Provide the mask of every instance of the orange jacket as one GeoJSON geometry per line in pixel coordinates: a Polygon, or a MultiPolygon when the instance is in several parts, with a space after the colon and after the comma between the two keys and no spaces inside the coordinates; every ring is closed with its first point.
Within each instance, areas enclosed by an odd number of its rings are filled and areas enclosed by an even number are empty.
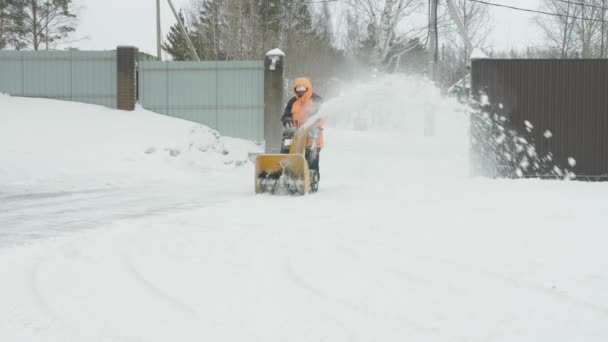
{"type": "MultiPolygon", "coordinates": [[[[309,117],[317,114],[323,101],[322,98],[313,92],[312,84],[308,78],[297,78],[292,88],[295,94],[295,89],[299,86],[303,86],[307,88],[306,93],[300,97],[295,96],[288,102],[281,120],[283,121],[291,119],[293,126],[301,126],[309,117]]],[[[324,120],[320,119],[314,126],[320,129],[317,145],[319,147],[324,147],[323,130],[323,126],[324,120]]],[[[312,144],[312,141],[309,140],[307,144],[312,144]]]]}

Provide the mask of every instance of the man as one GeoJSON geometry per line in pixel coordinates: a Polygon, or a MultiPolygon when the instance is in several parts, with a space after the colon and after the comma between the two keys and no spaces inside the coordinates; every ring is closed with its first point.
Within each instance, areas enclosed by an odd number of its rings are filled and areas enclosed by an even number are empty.
{"type": "MultiPolygon", "coordinates": [[[[294,127],[298,127],[304,124],[308,118],[315,115],[319,112],[323,99],[318,95],[313,92],[312,84],[308,78],[297,78],[294,83],[293,89],[295,96],[290,99],[286,106],[284,113],[281,118],[284,127],[290,125],[294,127]]],[[[315,192],[318,186],[318,181],[320,180],[319,165],[319,156],[321,149],[324,145],[322,121],[320,118],[314,125],[312,130],[318,134],[316,150],[312,150],[312,139],[307,140],[306,154],[306,158],[309,163],[309,167],[311,170],[311,186],[315,192]]]]}

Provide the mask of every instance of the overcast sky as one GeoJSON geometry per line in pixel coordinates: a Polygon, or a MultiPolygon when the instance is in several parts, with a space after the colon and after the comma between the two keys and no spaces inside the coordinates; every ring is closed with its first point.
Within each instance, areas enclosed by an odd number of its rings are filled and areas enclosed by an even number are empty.
{"type": "MultiPolygon", "coordinates": [[[[80,22],[76,38],[87,37],[75,45],[82,49],[103,50],[110,50],[119,45],[133,45],[150,54],[156,54],[156,0],[76,0],[75,3],[81,3],[80,22]]],[[[535,14],[493,7],[492,11],[495,21],[495,28],[491,37],[491,44],[498,49],[506,49],[512,47],[520,47],[539,42],[542,38],[537,27],[531,22],[535,14]]],[[[538,9],[540,0],[486,0],[496,3],[532,9],[538,9]]],[[[161,0],[163,37],[175,21],[166,0],[161,0]]],[[[191,0],[173,0],[177,7],[187,7],[191,0]]]]}

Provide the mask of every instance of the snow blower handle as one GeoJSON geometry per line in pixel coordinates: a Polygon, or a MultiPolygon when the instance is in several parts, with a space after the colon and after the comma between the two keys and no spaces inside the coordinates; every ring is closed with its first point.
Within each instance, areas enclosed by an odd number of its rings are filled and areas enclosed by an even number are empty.
{"type": "Polygon", "coordinates": [[[292,123],[292,119],[289,117],[283,117],[282,120],[283,127],[287,129],[292,128],[293,124],[292,123]]]}

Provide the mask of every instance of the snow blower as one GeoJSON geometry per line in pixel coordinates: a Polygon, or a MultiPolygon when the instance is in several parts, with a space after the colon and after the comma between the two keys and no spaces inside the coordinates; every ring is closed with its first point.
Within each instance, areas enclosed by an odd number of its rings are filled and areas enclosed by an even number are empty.
{"type": "Polygon", "coordinates": [[[315,128],[305,127],[291,127],[284,129],[281,147],[281,154],[261,154],[256,157],[255,168],[255,189],[256,193],[265,193],[281,195],[304,195],[316,190],[316,178],[314,172],[309,169],[309,163],[306,158],[307,154],[314,157],[315,154],[317,134],[315,128]],[[312,151],[306,152],[306,144],[312,139],[312,151]]]}

